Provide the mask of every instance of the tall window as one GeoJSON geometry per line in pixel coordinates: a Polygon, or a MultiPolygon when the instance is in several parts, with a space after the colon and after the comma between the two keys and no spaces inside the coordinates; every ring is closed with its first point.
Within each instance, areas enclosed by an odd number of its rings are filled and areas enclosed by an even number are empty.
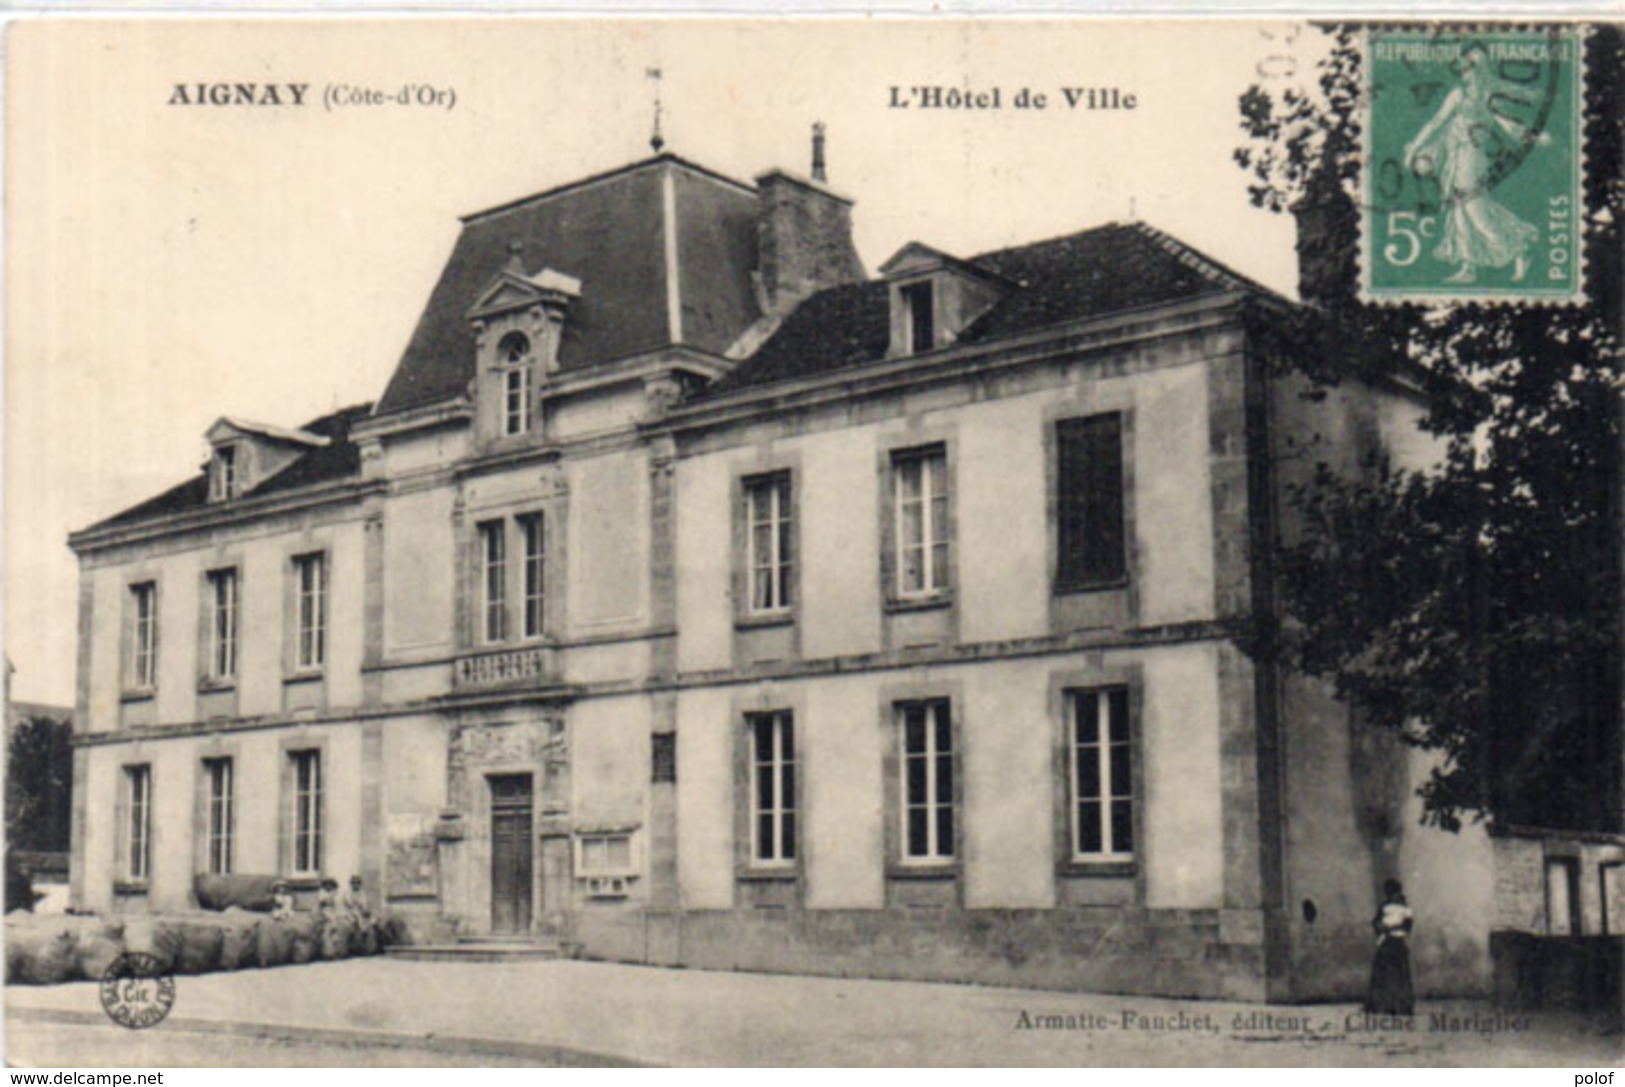
{"type": "Polygon", "coordinates": [[[215,679],[228,679],[235,676],[237,668],[238,623],[238,577],[236,569],[224,569],[210,572],[207,576],[211,606],[208,650],[209,654],[208,675],[215,679]]]}
{"type": "Polygon", "coordinates": [[[955,857],[954,783],[954,758],[950,708],[948,701],[906,702],[898,705],[903,833],[903,859],[915,862],[949,861],[955,857]]]}
{"type": "Polygon", "coordinates": [[[207,792],[206,803],[206,827],[207,871],[212,874],[230,874],[233,869],[234,817],[234,764],[230,757],[204,759],[207,792]]]}
{"type": "Polygon", "coordinates": [[[321,751],[315,749],[290,752],[293,774],[292,853],[293,871],[298,874],[312,874],[321,872],[323,857],[323,785],[321,751]]]}
{"type": "Polygon", "coordinates": [[[1072,803],[1072,851],[1075,858],[1126,857],[1133,855],[1133,783],[1128,694],[1126,687],[1074,692],[1071,699],[1073,719],[1070,742],[1071,756],[1070,779],[1072,803]]]}
{"type": "Polygon", "coordinates": [[[214,456],[214,492],[217,500],[227,500],[236,496],[238,488],[236,457],[236,446],[226,445],[216,449],[214,456]]]}
{"type": "Polygon", "coordinates": [[[1059,421],[1056,426],[1057,450],[1057,590],[1066,591],[1120,581],[1126,576],[1122,434],[1122,417],[1119,412],[1059,421]]]}
{"type": "Polygon", "coordinates": [[[506,560],[505,524],[501,520],[479,523],[478,529],[481,563],[481,592],[482,640],[491,643],[503,641],[507,635],[506,560]]]}
{"type": "Polygon", "coordinates": [[[931,350],[935,345],[935,329],[933,307],[933,285],[928,281],[900,288],[900,293],[905,311],[908,333],[908,354],[917,354],[931,350]]]}
{"type": "Polygon", "coordinates": [[[125,766],[125,779],[127,807],[126,860],[125,873],[130,881],[145,882],[151,877],[152,790],[152,773],[150,764],[125,766]]]}
{"type": "Polygon", "coordinates": [[[893,483],[895,510],[897,595],[903,598],[927,596],[946,590],[949,584],[949,538],[947,461],[945,449],[940,445],[899,452],[893,456],[893,483]]]}
{"type": "Polygon", "coordinates": [[[157,649],[158,627],[157,604],[157,583],[152,581],[131,585],[132,630],[130,672],[132,687],[147,689],[155,687],[157,678],[157,649]]]}
{"type": "Polygon", "coordinates": [[[790,478],[787,472],[746,481],[744,487],[747,510],[747,568],[751,579],[750,608],[751,612],[768,612],[786,610],[792,603],[792,534],[790,478]]]}
{"type": "Polygon", "coordinates": [[[533,395],[529,339],[517,331],[503,338],[498,352],[501,363],[507,368],[503,374],[504,405],[503,412],[503,434],[517,435],[529,432],[533,395]]]}
{"type": "Polygon", "coordinates": [[[544,632],[545,610],[545,580],[546,548],[544,515],[537,513],[520,518],[519,523],[523,540],[524,554],[523,577],[523,633],[526,638],[540,637],[544,632]]]}
{"type": "Polygon", "coordinates": [[[301,669],[320,668],[325,662],[327,606],[327,577],[325,556],[322,552],[295,557],[294,562],[296,586],[296,666],[301,669]]]}
{"type": "Polygon", "coordinates": [[[748,715],[751,777],[751,857],[753,862],[763,864],[790,864],[796,859],[796,814],[797,806],[793,717],[789,711],[748,715]]]}

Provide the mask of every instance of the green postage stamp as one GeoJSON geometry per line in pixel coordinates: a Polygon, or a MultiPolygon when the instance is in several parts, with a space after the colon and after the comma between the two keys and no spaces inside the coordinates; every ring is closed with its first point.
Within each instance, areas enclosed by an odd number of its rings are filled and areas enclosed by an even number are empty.
{"type": "Polygon", "coordinates": [[[1371,29],[1366,38],[1367,88],[1361,176],[1361,292],[1367,302],[1419,302],[1576,303],[1583,300],[1585,273],[1580,213],[1584,167],[1583,38],[1579,28],[1453,28],[1447,25],[1429,30],[1371,29]]]}

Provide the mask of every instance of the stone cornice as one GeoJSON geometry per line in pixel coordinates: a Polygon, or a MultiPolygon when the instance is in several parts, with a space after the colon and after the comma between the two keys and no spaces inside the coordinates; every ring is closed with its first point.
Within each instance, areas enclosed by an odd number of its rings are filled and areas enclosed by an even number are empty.
{"type": "Polygon", "coordinates": [[[435,714],[500,705],[577,701],[595,697],[682,690],[910,669],[931,665],[971,664],[1084,652],[1238,640],[1245,636],[1246,620],[1237,618],[1187,621],[1118,631],[1092,630],[917,650],[905,649],[836,656],[814,660],[686,672],[673,678],[643,677],[587,683],[551,683],[525,689],[455,692],[389,705],[363,705],[300,715],[280,714],[76,733],[74,746],[91,746],[260,729],[337,724],[382,718],[435,714]]]}
{"type": "Polygon", "coordinates": [[[68,545],[76,554],[81,556],[162,537],[173,538],[226,526],[242,526],[273,517],[320,507],[348,504],[384,490],[384,481],[352,478],[264,496],[214,504],[128,523],[87,529],[69,534],[68,545]]]}
{"type": "Polygon", "coordinates": [[[1239,320],[1239,303],[1249,296],[1237,290],[1192,301],[1121,312],[1105,317],[1051,327],[1035,333],[896,359],[885,359],[805,377],[745,388],[693,404],[676,406],[659,427],[678,433],[723,427],[760,415],[889,393],[899,389],[953,381],[995,370],[1053,362],[1066,357],[1099,352],[1139,342],[1188,334],[1239,320]]]}

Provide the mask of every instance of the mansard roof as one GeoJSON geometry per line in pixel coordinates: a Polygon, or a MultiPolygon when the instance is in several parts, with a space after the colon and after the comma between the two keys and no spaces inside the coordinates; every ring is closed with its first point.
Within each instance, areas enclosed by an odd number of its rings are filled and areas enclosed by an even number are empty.
{"type": "Polygon", "coordinates": [[[526,267],[551,269],[581,281],[581,296],[572,302],[559,351],[560,370],[578,370],[681,343],[719,355],[760,315],[751,276],[756,264],[756,189],[667,153],[606,173],[465,217],[460,235],[378,407],[380,416],[461,396],[475,373],[475,341],[469,322],[469,307],[510,261],[510,246],[518,244],[526,267]],[[665,177],[671,178],[673,230],[667,231],[665,177]]]}
{"type": "MultiPolygon", "coordinates": [[[[312,446],[290,464],[232,501],[238,501],[359,476],[360,464],[359,451],[349,437],[351,426],[372,413],[373,404],[366,403],[345,408],[311,421],[297,429],[323,442],[312,446]]],[[[210,504],[207,470],[200,470],[196,475],[158,495],[91,526],[86,531],[129,524],[181,513],[210,504]]]]}
{"type": "MultiPolygon", "coordinates": [[[[1054,239],[989,252],[959,263],[1010,282],[1001,299],[960,334],[959,344],[981,343],[1109,314],[1237,291],[1273,293],[1143,222],[1110,224],[1054,239]]],[[[883,279],[829,288],[810,297],[792,312],[759,350],[708,391],[707,395],[847,368],[885,359],[890,335],[889,283],[883,279]]]]}

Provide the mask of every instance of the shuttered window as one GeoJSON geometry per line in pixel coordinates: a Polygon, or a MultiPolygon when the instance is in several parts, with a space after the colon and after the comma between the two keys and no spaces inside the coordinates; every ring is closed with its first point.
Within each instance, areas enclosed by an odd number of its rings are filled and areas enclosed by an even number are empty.
{"type": "Polygon", "coordinates": [[[1057,465],[1057,591],[1069,591],[1118,582],[1126,577],[1122,438],[1123,430],[1121,413],[1110,413],[1059,421],[1056,425],[1057,465]]]}

